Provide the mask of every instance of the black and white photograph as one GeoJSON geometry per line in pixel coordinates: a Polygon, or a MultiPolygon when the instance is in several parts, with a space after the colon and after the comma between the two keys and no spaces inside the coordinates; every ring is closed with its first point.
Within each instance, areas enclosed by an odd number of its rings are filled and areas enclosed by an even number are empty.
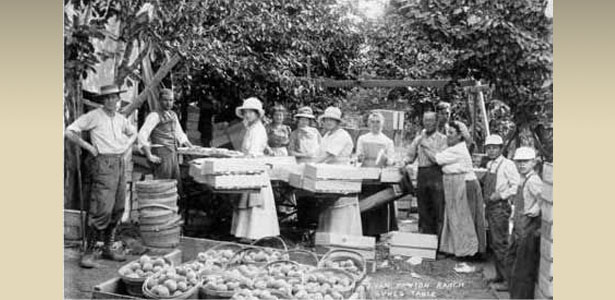
{"type": "Polygon", "coordinates": [[[63,0],[63,253],[64,299],[298,299],[321,300],[364,299],[553,299],[553,0],[63,0]]]}

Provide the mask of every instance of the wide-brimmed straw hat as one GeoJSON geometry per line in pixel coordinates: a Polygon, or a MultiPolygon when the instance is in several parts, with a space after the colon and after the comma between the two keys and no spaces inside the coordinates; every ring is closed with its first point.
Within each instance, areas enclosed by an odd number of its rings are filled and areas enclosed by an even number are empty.
{"type": "Polygon", "coordinates": [[[257,98],[255,97],[251,97],[244,100],[243,105],[236,108],[236,115],[241,118],[243,118],[243,115],[242,110],[251,109],[257,111],[259,115],[259,117],[262,117],[265,113],[262,106],[262,102],[257,98]]]}
{"type": "Polygon", "coordinates": [[[341,117],[342,113],[340,109],[336,107],[328,107],[323,114],[324,115],[319,116],[318,120],[321,121],[324,119],[331,119],[336,120],[340,122],[342,121],[341,117]]]}
{"type": "Polygon", "coordinates": [[[298,109],[296,114],[294,116],[295,120],[296,119],[301,117],[310,119],[314,119],[316,118],[313,113],[312,109],[309,107],[305,106],[298,109]]]}

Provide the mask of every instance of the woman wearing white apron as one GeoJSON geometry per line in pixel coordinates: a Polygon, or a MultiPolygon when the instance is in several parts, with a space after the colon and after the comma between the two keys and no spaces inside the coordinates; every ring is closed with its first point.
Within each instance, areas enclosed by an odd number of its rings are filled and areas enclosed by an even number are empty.
{"type": "MultiPolygon", "coordinates": [[[[262,188],[259,194],[243,194],[233,213],[231,232],[235,237],[252,240],[270,236],[275,236],[279,235],[279,227],[272,188],[269,180],[267,180],[267,186],[262,188]]],[[[244,154],[251,156],[264,156],[264,152],[267,147],[267,133],[265,128],[261,121],[264,114],[261,101],[254,97],[245,100],[242,106],[236,108],[236,114],[243,119],[246,132],[242,143],[241,150],[244,154]]]]}
{"type": "MultiPolygon", "coordinates": [[[[323,115],[318,118],[323,122],[324,127],[327,131],[322,140],[319,156],[316,162],[321,163],[347,165],[350,163],[350,158],[354,145],[351,137],[349,133],[340,127],[341,119],[341,113],[340,109],[334,107],[330,107],[325,110],[323,115]]],[[[362,228],[360,212],[357,196],[342,196],[332,203],[320,214],[318,231],[351,235],[362,236],[362,228]]]]}

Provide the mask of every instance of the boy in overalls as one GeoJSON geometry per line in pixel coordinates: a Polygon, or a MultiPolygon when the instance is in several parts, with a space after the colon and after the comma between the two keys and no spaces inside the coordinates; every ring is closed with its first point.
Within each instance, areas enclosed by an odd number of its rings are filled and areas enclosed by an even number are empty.
{"type": "Polygon", "coordinates": [[[540,253],[540,228],[541,224],[540,213],[539,198],[542,188],[542,181],[534,170],[536,155],[534,149],[527,147],[520,147],[515,153],[514,159],[521,175],[522,183],[514,200],[513,229],[509,251],[510,273],[509,290],[511,299],[532,299],[534,296],[534,289],[538,273],[540,253]]]}
{"type": "Polygon", "coordinates": [[[496,276],[488,280],[496,285],[493,286],[498,290],[507,290],[508,274],[506,270],[506,257],[508,249],[509,231],[509,221],[511,214],[511,204],[512,198],[517,192],[520,181],[520,176],[517,170],[515,163],[502,155],[503,140],[500,136],[495,134],[487,137],[485,141],[486,154],[490,160],[487,164],[487,172],[483,178],[483,196],[485,204],[485,216],[489,225],[490,247],[495,255],[495,264],[496,276]]]}

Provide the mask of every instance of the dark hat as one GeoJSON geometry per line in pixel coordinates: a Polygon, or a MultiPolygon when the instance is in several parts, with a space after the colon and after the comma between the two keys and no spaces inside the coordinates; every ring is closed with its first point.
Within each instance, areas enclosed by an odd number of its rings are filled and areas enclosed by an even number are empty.
{"type": "Polygon", "coordinates": [[[101,101],[105,99],[105,96],[116,94],[120,94],[126,92],[126,90],[122,90],[116,85],[106,85],[100,87],[100,91],[92,100],[96,101],[97,102],[103,102],[101,101]]]}

